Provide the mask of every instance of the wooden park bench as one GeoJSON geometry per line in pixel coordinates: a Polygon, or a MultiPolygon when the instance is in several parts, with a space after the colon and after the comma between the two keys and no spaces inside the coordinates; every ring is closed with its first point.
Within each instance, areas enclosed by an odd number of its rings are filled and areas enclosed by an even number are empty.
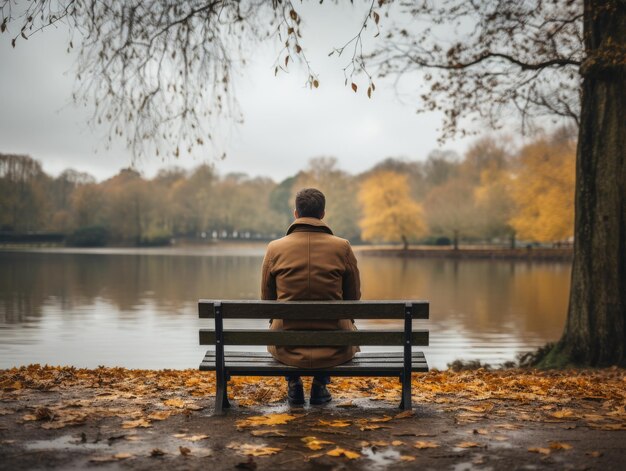
{"type": "Polygon", "coordinates": [[[411,372],[428,372],[428,366],[423,352],[413,351],[413,346],[427,346],[429,342],[428,330],[412,330],[413,319],[427,319],[429,315],[429,303],[424,301],[304,301],[292,302],[236,300],[232,301],[200,300],[198,304],[200,318],[215,319],[215,329],[201,329],[199,333],[200,345],[214,345],[214,349],[207,352],[200,366],[201,371],[216,371],[216,398],[215,413],[220,414],[230,406],[227,395],[227,383],[231,376],[278,376],[291,375],[312,376],[318,374],[327,374],[333,376],[370,376],[399,377],[402,384],[401,409],[411,410],[411,372]],[[310,346],[396,346],[404,348],[400,351],[358,353],[351,361],[331,368],[311,369],[288,366],[277,361],[267,352],[249,351],[227,351],[224,346],[247,346],[251,345],[310,346]],[[404,320],[404,329],[343,331],[339,330],[297,330],[279,331],[267,329],[224,329],[223,319],[349,319],[404,320]]]}

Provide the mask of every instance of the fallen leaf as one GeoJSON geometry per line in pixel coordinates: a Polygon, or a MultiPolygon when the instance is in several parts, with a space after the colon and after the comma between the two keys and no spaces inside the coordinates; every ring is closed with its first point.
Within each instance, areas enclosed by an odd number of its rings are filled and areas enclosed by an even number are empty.
{"type": "Polygon", "coordinates": [[[322,449],[325,445],[334,445],[334,443],[330,441],[320,440],[313,436],[309,436],[301,438],[301,441],[304,442],[307,447],[312,450],[318,450],[322,449]]]}
{"type": "Polygon", "coordinates": [[[172,413],[171,411],[156,411],[148,415],[148,419],[153,420],[164,420],[170,417],[172,413]]]}
{"type": "Polygon", "coordinates": [[[466,442],[462,442],[456,445],[454,445],[458,448],[468,448],[485,447],[485,445],[475,442],[467,441],[466,442]]]}
{"type": "Polygon", "coordinates": [[[596,451],[589,451],[591,452],[586,452],[585,454],[595,458],[601,457],[603,454],[602,452],[596,451]]]}
{"type": "Polygon", "coordinates": [[[162,450],[158,448],[155,448],[151,450],[150,455],[152,457],[157,457],[164,456],[166,453],[162,450]]]}
{"type": "Polygon", "coordinates": [[[571,409],[563,409],[550,414],[550,418],[551,417],[559,419],[574,419],[574,420],[578,419],[578,418],[571,409]]]}
{"type": "Polygon", "coordinates": [[[174,399],[169,399],[164,401],[164,404],[171,407],[180,408],[184,408],[186,404],[182,399],[176,398],[172,398],[174,399]]]}
{"type": "Polygon", "coordinates": [[[347,427],[351,425],[351,421],[341,420],[333,420],[331,421],[319,420],[319,424],[324,426],[333,427],[337,427],[341,428],[343,427],[347,427]]]}
{"type": "Polygon", "coordinates": [[[354,404],[352,400],[348,400],[350,401],[343,402],[336,405],[337,408],[352,408],[359,407],[355,404],[354,404]]]}
{"type": "Polygon", "coordinates": [[[549,448],[555,450],[567,450],[572,449],[572,445],[566,443],[558,442],[550,442],[549,444],[549,448]]]}
{"type": "Polygon", "coordinates": [[[416,441],[413,446],[418,449],[437,448],[441,445],[431,441],[416,441]]]}
{"type": "Polygon", "coordinates": [[[549,452],[552,451],[548,448],[536,447],[531,447],[527,449],[530,452],[538,453],[547,455],[551,453],[549,452]]]}
{"type": "Polygon", "coordinates": [[[270,414],[263,416],[252,416],[245,419],[237,420],[236,423],[237,428],[240,429],[250,427],[264,426],[283,425],[297,418],[296,416],[288,414],[270,414]]]}
{"type": "Polygon", "coordinates": [[[411,461],[415,461],[416,458],[412,456],[408,455],[401,455],[399,459],[402,461],[408,462],[411,461]]]}
{"type": "Polygon", "coordinates": [[[139,428],[137,427],[146,428],[151,427],[151,423],[147,420],[143,419],[137,419],[139,420],[130,421],[126,421],[122,423],[122,428],[126,429],[133,428],[139,428]]]}
{"type": "Polygon", "coordinates": [[[254,444],[242,444],[232,443],[228,445],[227,444],[227,448],[233,449],[242,455],[259,457],[260,456],[270,456],[279,453],[283,449],[275,447],[269,447],[264,445],[254,444]]]}
{"type": "Polygon", "coordinates": [[[406,410],[394,416],[395,419],[399,419],[413,417],[415,414],[416,413],[412,410],[406,410]]]}
{"type": "Polygon", "coordinates": [[[210,436],[203,434],[199,435],[195,435],[188,437],[184,437],[184,439],[190,441],[194,442],[206,439],[210,438],[208,437],[210,436]]]}
{"type": "Polygon", "coordinates": [[[337,457],[344,456],[349,459],[356,459],[360,458],[361,455],[359,453],[341,448],[338,447],[334,449],[327,452],[326,455],[337,457]]]}
{"type": "Polygon", "coordinates": [[[104,463],[117,461],[127,459],[132,457],[133,455],[129,453],[118,453],[114,455],[102,456],[96,456],[89,459],[90,462],[99,463],[104,463]]]}
{"type": "Polygon", "coordinates": [[[179,448],[180,454],[184,456],[188,456],[191,452],[191,450],[189,448],[181,446],[179,446],[179,448]]]}
{"type": "Polygon", "coordinates": [[[405,442],[398,440],[393,440],[391,443],[392,446],[400,446],[405,445],[405,442]]]}
{"type": "Polygon", "coordinates": [[[488,434],[488,430],[484,429],[473,429],[472,433],[475,434],[486,435],[488,434]]]}

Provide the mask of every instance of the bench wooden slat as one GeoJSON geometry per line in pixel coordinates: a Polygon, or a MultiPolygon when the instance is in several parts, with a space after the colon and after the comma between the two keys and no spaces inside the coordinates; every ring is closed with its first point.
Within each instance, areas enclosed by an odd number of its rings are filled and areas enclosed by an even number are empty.
{"type": "MultiPolygon", "coordinates": [[[[401,374],[403,367],[402,358],[394,361],[384,361],[379,357],[368,357],[368,354],[360,354],[349,362],[334,367],[322,369],[304,369],[285,365],[271,358],[257,358],[256,361],[248,362],[239,357],[226,355],[225,361],[227,370],[230,374],[241,375],[280,375],[293,374],[312,375],[318,372],[338,376],[351,376],[355,375],[372,376],[395,376],[401,374]],[[359,360],[374,360],[364,362],[359,360]]],[[[412,364],[412,372],[427,372],[428,368],[423,352],[413,352],[417,361],[412,364]]],[[[207,355],[199,367],[201,371],[215,371],[215,357],[207,355]]]]}
{"type": "MultiPolygon", "coordinates": [[[[317,369],[299,368],[282,364],[270,357],[260,362],[246,362],[226,355],[226,369],[231,374],[240,375],[269,376],[293,374],[310,375],[321,373],[337,376],[351,376],[355,375],[364,376],[395,376],[401,374],[403,367],[403,363],[400,359],[393,362],[371,362],[359,363],[356,358],[344,364],[329,368],[317,369]]],[[[419,361],[412,364],[412,371],[419,372],[429,371],[423,352],[414,352],[419,354],[419,361]]],[[[206,358],[200,365],[200,371],[215,371],[215,357],[206,358]]],[[[363,359],[368,354],[358,354],[363,359]]]]}
{"type": "MultiPolygon", "coordinates": [[[[395,301],[391,300],[379,301],[295,301],[289,302],[246,300],[221,300],[223,319],[268,319],[272,318],[285,319],[404,319],[406,303],[412,303],[412,319],[429,319],[429,302],[420,300],[410,301],[395,301]]],[[[199,318],[214,318],[214,303],[219,300],[198,300],[199,318]]]]}
{"type": "MultiPolygon", "coordinates": [[[[226,352],[225,357],[227,362],[249,363],[263,363],[274,359],[271,354],[267,353],[253,356],[247,355],[247,352],[226,352]]],[[[403,361],[403,355],[393,356],[372,356],[368,353],[357,353],[357,355],[350,361],[355,364],[376,363],[395,363],[403,361]]],[[[425,362],[425,357],[423,352],[412,352],[412,362],[425,362]]],[[[204,357],[203,362],[215,362],[215,352],[209,350],[204,357]]]]}
{"type": "MultiPolygon", "coordinates": [[[[360,358],[364,356],[368,358],[389,358],[387,357],[396,358],[403,358],[403,351],[386,351],[384,352],[361,352],[357,353],[355,358],[360,358]]],[[[271,357],[270,353],[266,351],[234,351],[226,350],[225,355],[229,357],[271,357]]],[[[216,352],[213,350],[208,350],[204,356],[215,356],[216,352]]],[[[424,353],[415,351],[412,355],[424,355],[424,353]]]]}
{"type": "MultiPolygon", "coordinates": [[[[274,331],[265,329],[261,330],[245,329],[237,330],[236,329],[223,331],[224,345],[256,345],[303,346],[352,346],[356,345],[371,346],[399,346],[404,344],[404,332],[400,330],[334,331],[323,330],[319,331],[274,331]]],[[[414,330],[411,337],[413,346],[429,346],[429,333],[425,330],[414,330]]],[[[216,334],[214,330],[206,329],[200,329],[199,336],[200,345],[216,345],[216,334]]]]}

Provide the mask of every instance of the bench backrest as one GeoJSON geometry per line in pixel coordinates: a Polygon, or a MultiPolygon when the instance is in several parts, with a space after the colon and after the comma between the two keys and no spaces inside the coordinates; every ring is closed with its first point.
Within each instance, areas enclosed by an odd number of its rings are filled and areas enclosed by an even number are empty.
{"type": "Polygon", "coordinates": [[[429,319],[429,305],[427,301],[295,301],[289,302],[246,300],[200,300],[198,304],[199,318],[215,318],[215,329],[200,329],[200,344],[221,346],[226,345],[287,345],[310,346],[370,345],[383,346],[398,346],[429,345],[428,330],[412,330],[412,319],[429,319]],[[316,320],[353,319],[404,320],[404,330],[362,330],[356,331],[298,330],[276,331],[265,329],[223,329],[223,319],[307,319],[316,320]]]}

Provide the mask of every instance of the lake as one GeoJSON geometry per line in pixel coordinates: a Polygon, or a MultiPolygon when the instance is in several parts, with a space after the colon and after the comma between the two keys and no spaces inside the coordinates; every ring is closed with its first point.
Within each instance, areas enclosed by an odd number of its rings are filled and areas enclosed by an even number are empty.
{"type": "MultiPolygon", "coordinates": [[[[133,368],[197,368],[206,348],[198,345],[198,328],[210,326],[212,321],[198,319],[196,301],[200,298],[231,299],[258,299],[264,244],[224,244],[204,247],[138,249],[43,249],[19,251],[0,251],[0,368],[31,364],[74,365],[79,367],[118,366],[133,368]]],[[[430,329],[431,346],[424,348],[430,366],[442,369],[454,359],[476,359],[496,365],[560,337],[566,316],[571,264],[567,262],[465,260],[380,257],[356,251],[361,273],[363,299],[421,299],[430,301],[431,320],[415,322],[415,327],[430,329]]],[[[356,322],[361,329],[374,326],[374,321],[356,322]]],[[[246,325],[267,326],[265,321],[253,321],[246,325]]]]}

